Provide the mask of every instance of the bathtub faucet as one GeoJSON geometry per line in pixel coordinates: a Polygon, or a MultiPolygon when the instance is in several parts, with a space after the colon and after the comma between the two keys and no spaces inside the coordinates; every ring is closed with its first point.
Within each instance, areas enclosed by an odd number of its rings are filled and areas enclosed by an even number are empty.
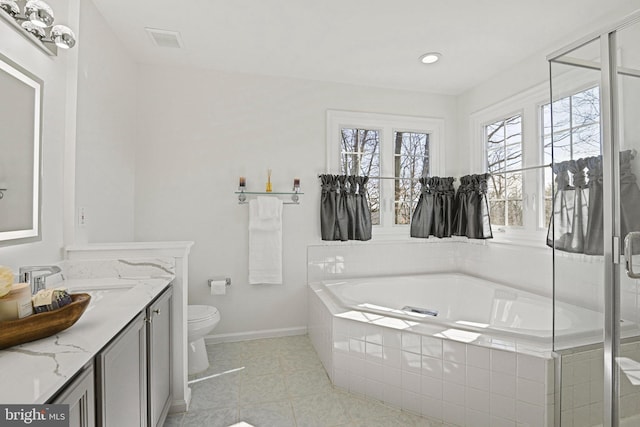
{"type": "Polygon", "coordinates": [[[27,266],[19,268],[19,278],[21,283],[29,283],[32,295],[45,288],[45,278],[56,273],[61,273],[61,269],[56,266],[27,266]]]}

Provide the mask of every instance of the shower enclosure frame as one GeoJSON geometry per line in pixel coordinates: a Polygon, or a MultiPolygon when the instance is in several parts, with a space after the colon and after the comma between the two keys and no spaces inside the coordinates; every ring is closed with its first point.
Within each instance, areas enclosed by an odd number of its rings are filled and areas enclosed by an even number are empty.
{"type": "MultiPolygon", "coordinates": [[[[619,155],[620,149],[619,108],[618,75],[627,75],[640,77],[640,71],[618,67],[616,54],[617,50],[617,32],[627,27],[640,23],[640,9],[616,23],[582,38],[548,55],[551,98],[551,105],[553,105],[553,76],[552,67],[554,63],[586,68],[600,71],[600,112],[603,179],[604,285],[604,370],[603,427],[618,427],[620,411],[619,376],[616,363],[620,348],[620,264],[623,260],[621,244],[625,236],[621,236],[620,223],[620,177],[619,155]],[[599,39],[600,63],[562,57],[599,39]]],[[[553,287],[554,303],[556,293],[555,250],[554,246],[554,272],[553,287]]],[[[560,422],[559,408],[556,408],[556,425],[560,422]]],[[[560,383],[556,369],[556,384],[560,383]]],[[[556,388],[556,393],[560,393],[560,388],[556,388]]]]}

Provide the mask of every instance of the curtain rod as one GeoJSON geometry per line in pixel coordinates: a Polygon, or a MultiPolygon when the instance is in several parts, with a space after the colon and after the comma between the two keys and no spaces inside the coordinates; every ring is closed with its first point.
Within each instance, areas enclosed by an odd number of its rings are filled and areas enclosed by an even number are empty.
{"type": "MultiPolygon", "coordinates": [[[[379,180],[407,180],[416,181],[420,179],[422,177],[412,178],[394,177],[374,176],[370,176],[368,177],[371,181],[372,179],[379,180]]],[[[452,177],[454,181],[458,180],[456,178],[452,177]]],[[[318,178],[321,178],[321,175],[318,175],[318,178]]],[[[338,174],[341,175],[343,174],[338,174]]]]}

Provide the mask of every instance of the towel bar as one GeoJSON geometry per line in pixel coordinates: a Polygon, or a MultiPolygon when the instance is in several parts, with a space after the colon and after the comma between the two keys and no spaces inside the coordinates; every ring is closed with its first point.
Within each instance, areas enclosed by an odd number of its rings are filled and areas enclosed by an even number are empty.
{"type": "Polygon", "coordinates": [[[300,204],[299,196],[305,194],[299,191],[283,192],[257,192],[239,191],[234,193],[238,195],[238,204],[248,204],[247,195],[263,195],[286,196],[291,196],[291,202],[283,202],[283,204],[297,205],[300,204]]]}

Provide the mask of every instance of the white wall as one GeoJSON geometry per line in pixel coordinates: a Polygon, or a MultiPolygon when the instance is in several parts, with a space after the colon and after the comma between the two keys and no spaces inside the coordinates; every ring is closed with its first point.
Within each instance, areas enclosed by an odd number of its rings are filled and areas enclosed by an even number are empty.
{"type": "Polygon", "coordinates": [[[80,12],[80,31],[82,39],[79,45],[77,133],[76,154],[75,206],[85,208],[86,226],[76,227],[76,243],[133,241],[133,231],[136,117],[137,111],[137,67],[124,45],[120,42],[91,1],[82,1],[80,12]]]}
{"type": "Polygon", "coordinates": [[[447,150],[452,158],[455,138],[455,99],[451,97],[319,82],[236,74],[181,68],[160,68],[141,65],[139,85],[140,118],[136,160],[135,240],[193,240],[189,272],[189,303],[213,304],[220,309],[222,318],[215,334],[248,333],[254,331],[303,327],[306,323],[306,245],[320,243],[319,216],[319,183],[316,175],[325,171],[325,115],[327,109],[336,109],[438,117],[445,118],[447,150]],[[274,191],[290,189],[294,177],[300,177],[304,194],[300,205],[285,205],[284,210],[283,233],[284,285],[249,285],[247,280],[248,238],[248,206],[237,204],[236,192],[239,175],[246,176],[249,190],[263,191],[268,167],[272,169],[274,191]],[[208,296],[207,278],[219,275],[231,276],[233,283],[225,296],[208,296]]]}
{"type": "MultiPolygon", "coordinates": [[[[64,208],[64,158],[67,139],[66,121],[70,113],[75,115],[75,110],[67,111],[67,66],[73,63],[75,52],[62,52],[58,57],[49,57],[4,21],[0,19],[0,53],[31,72],[44,81],[42,149],[43,167],[42,188],[42,241],[14,246],[0,246],[0,263],[10,267],[17,273],[18,267],[25,265],[44,264],[54,263],[62,259],[64,208]]],[[[50,2],[55,11],[58,21],[69,23],[77,19],[68,12],[75,9],[76,1],[54,0],[50,2]]]]}

